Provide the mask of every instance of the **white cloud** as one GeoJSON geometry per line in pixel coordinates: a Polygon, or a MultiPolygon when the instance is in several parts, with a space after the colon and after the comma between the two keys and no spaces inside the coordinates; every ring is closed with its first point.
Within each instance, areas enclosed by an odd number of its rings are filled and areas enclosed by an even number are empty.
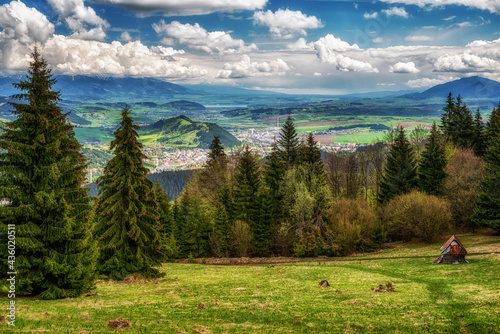
{"type": "Polygon", "coordinates": [[[193,50],[200,50],[212,54],[219,54],[241,52],[249,52],[257,49],[256,44],[245,45],[244,41],[240,39],[233,39],[229,33],[222,31],[209,32],[202,27],[197,22],[193,25],[189,24],[182,24],[177,21],[167,24],[163,20],[157,24],[153,24],[153,28],[159,36],[164,36],[161,43],[168,45],[179,44],[184,45],[193,50]]]}
{"type": "Polygon", "coordinates": [[[409,16],[404,7],[394,7],[388,10],[388,9],[381,10],[388,16],[397,16],[405,18],[408,18],[409,16]]]}
{"type": "Polygon", "coordinates": [[[405,84],[409,87],[414,88],[420,88],[431,87],[440,84],[444,83],[458,79],[459,78],[453,77],[448,77],[440,76],[437,78],[424,78],[412,80],[410,80],[405,84]]]}
{"type": "Polygon", "coordinates": [[[34,8],[30,8],[20,1],[13,1],[10,3],[0,6],[0,67],[9,70],[14,70],[25,67],[28,62],[29,46],[36,42],[44,44],[53,34],[56,28],[44,15],[34,8]]]}
{"type": "Polygon", "coordinates": [[[287,45],[288,48],[294,50],[312,50],[312,44],[307,42],[304,38],[300,38],[295,42],[287,45]]]}
{"type": "Polygon", "coordinates": [[[435,71],[446,72],[484,72],[491,71],[495,69],[500,70],[499,66],[499,62],[493,59],[485,57],[481,57],[477,55],[473,54],[467,52],[467,53],[456,55],[447,56],[449,55],[439,57],[434,63],[435,71]]]}
{"type": "Polygon", "coordinates": [[[218,72],[217,77],[222,78],[238,78],[262,76],[284,76],[291,68],[286,62],[279,58],[269,62],[252,62],[248,55],[243,55],[238,63],[226,63],[223,69],[218,72]]]}
{"type": "Polygon", "coordinates": [[[171,78],[179,78],[200,77],[206,75],[206,70],[191,66],[182,61],[171,61],[173,55],[180,54],[184,52],[160,46],[148,47],[137,41],[124,44],[117,41],[106,43],[95,41],[80,40],[59,35],[54,35],[54,37],[48,40],[43,47],[42,53],[47,62],[53,66],[59,71],[66,74],[91,74],[122,75],[171,78]]]}
{"type": "Polygon", "coordinates": [[[458,16],[449,16],[451,17],[444,18],[441,20],[448,21],[453,20],[458,16]]]}
{"type": "Polygon", "coordinates": [[[393,73],[419,73],[420,71],[421,70],[417,69],[414,62],[402,63],[404,62],[398,62],[397,64],[391,65],[389,71],[393,73]]]}
{"type": "Polygon", "coordinates": [[[328,34],[312,44],[317,53],[319,60],[323,63],[327,63],[336,66],[338,70],[348,72],[352,71],[361,72],[378,72],[378,69],[373,67],[370,63],[354,59],[351,58],[340,53],[345,51],[360,50],[357,44],[352,45],[330,34],[328,34]]]}
{"type": "Polygon", "coordinates": [[[253,16],[254,24],[262,25],[268,27],[271,34],[276,37],[281,38],[291,38],[297,35],[307,36],[306,29],[314,29],[323,27],[321,21],[314,16],[308,16],[299,11],[293,11],[288,9],[284,10],[280,9],[274,13],[269,10],[265,12],[261,11],[255,12],[253,16]]]}
{"type": "Polygon", "coordinates": [[[428,5],[432,7],[438,6],[449,5],[462,5],[481,9],[490,11],[492,13],[500,13],[500,2],[497,0],[380,0],[388,3],[397,3],[411,5],[417,5],[421,7],[428,5]]]}
{"type": "Polygon", "coordinates": [[[365,18],[363,19],[376,19],[378,16],[378,12],[375,12],[370,14],[368,13],[364,13],[363,17],[365,18]]]}
{"type": "Polygon", "coordinates": [[[432,41],[434,39],[432,36],[422,35],[410,35],[404,38],[405,41],[416,42],[432,41]]]}
{"type": "Polygon", "coordinates": [[[379,37],[374,38],[372,41],[374,43],[383,43],[385,41],[384,38],[383,38],[379,36],[379,37]]]}
{"type": "Polygon", "coordinates": [[[125,7],[131,10],[141,12],[164,12],[166,16],[202,15],[216,12],[218,11],[231,12],[239,10],[253,10],[262,9],[266,4],[268,0],[94,0],[94,2],[125,7]]]}
{"type": "Polygon", "coordinates": [[[131,36],[128,31],[124,31],[120,36],[120,41],[127,43],[132,41],[133,40],[131,36]]]}
{"type": "Polygon", "coordinates": [[[93,8],[84,5],[84,0],[47,0],[53,9],[58,13],[60,20],[63,20],[66,24],[73,32],[72,38],[75,38],[91,40],[104,40],[106,35],[104,30],[109,27],[109,23],[105,20],[98,16],[93,8]]]}

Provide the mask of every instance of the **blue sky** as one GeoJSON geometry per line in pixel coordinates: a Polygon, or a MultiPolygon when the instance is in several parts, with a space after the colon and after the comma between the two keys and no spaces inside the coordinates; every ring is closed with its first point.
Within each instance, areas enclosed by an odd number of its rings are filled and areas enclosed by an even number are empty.
{"type": "Polygon", "coordinates": [[[291,93],[339,94],[383,90],[425,89],[436,84],[477,74],[500,82],[500,0],[383,0],[375,1],[283,0],[18,0],[0,2],[0,75],[26,72],[30,50],[36,42],[56,74],[79,74],[156,77],[179,84],[205,84],[226,85],[291,93]]]}

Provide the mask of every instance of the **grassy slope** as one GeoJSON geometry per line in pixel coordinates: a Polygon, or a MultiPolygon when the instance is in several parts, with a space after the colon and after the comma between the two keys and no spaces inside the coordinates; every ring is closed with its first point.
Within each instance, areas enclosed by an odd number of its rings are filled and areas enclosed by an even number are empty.
{"type": "MultiPolygon", "coordinates": [[[[166,264],[163,268],[167,276],[158,282],[98,282],[96,290],[97,295],[57,301],[39,301],[28,298],[17,298],[17,330],[71,333],[99,333],[114,332],[106,326],[110,319],[123,318],[132,322],[132,328],[124,331],[132,333],[261,333],[283,332],[316,333],[498,333],[500,322],[498,318],[500,294],[498,275],[500,268],[500,254],[468,256],[470,264],[459,265],[431,264],[437,256],[443,240],[433,245],[400,245],[396,248],[378,253],[339,259],[332,261],[316,260],[308,263],[247,266],[211,266],[200,264],[166,264]],[[382,293],[372,292],[371,288],[391,281],[398,291],[382,293]],[[361,262],[362,258],[393,257],[395,258],[361,262]],[[318,283],[325,278],[332,287],[319,288],[318,283]],[[414,255],[425,256],[421,258],[400,259],[396,257],[414,255]],[[201,302],[205,308],[198,308],[201,302]]],[[[460,238],[470,252],[498,251],[499,237],[488,235],[465,235],[460,238]]],[[[8,305],[4,294],[0,299],[0,305],[8,305]]],[[[0,325],[0,330],[8,331],[5,326],[0,325]]]]}

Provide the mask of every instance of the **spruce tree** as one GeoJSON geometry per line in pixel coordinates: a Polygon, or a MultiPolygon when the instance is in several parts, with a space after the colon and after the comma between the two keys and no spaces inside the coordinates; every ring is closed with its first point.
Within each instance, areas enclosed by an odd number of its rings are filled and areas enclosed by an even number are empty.
{"type": "Polygon", "coordinates": [[[285,122],[280,131],[280,138],[278,139],[278,143],[280,147],[281,157],[285,164],[286,168],[290,168],[292,165],[296,164],[298,155],[299,141],[291,116],[288,116],[285,122]]]}
{"type": "Polygon", "coordinates": [[[256,158],[251,151],[247,145],[240,159],[238,170],[236,177],[236,187],[234,195],[234,201],[235,219],[246,222],[250,226],[253,236],[251,243],[251,251],[253,255],[263,255],[267,249],[270,233],[271,217],[262,211],[265,206],[265,210],[270,209],[268,204],[271,199],[261,197],[266,195],[261,192],[261,181],[259,168],[256,158]]]}
{"type": "Polygon", "coordinates": [[[488,148],[491,144],[490,143],[497,134],[500,133],[500,102],[498,106],[499,107],[493,109],[487,122],[487,124],[485,132],[485,137],[486,145],[488,148]]]}
{"type": "Polygon", "coordinates": [[[209,148],[211,150],[208,154],[207,166],[210,167],[215,164],[224,165],[227,163],[227,157],[221,144],[220,140],[218,136],[214,136],[214,138],[209,148]]]}
{"type": "Polygon", "coordinates": [[[299,162],[306,165],[310,172],[321,178],[325,178],[324,170],[324,166],[323,162],[321,158],[321,152],[317,143],[314,139],[313,133],[309,132],[305,143],[302,143],[299,148],[299,162]]]}
{"type": "Polygon", "coordinates": [[[146,157],[141,150],[143,146],[138,140],[138,135],[136,131],[139,127],[133,123],[128,107],[124,107],[122,111],[122,120],[118,129],[114,132],[115,138],[111,143],[110,149],[114,151],[114,157],[109,161],[104,170],[104,175],[98,179],[99,195],[96,211],[97,220],[96,227],[96,234],[99,238],[100,251],[99,262],[99,268],[100,272],[114,279],[120,280],[132,273],[140,273],[147,277],[158,276],[159,272],[155,267],[160,265],[167,258],[168,250],[164,242],[164,236],[161,232],[160,220],[153,183],[146,176],[148,169],[143,166],[143,161],[146,157]]]}
{"type": "Polygon", "coordinates": [[[273,207],[273,216],[276,220],[281,216],[280,212],[282,197],[283,197],[280,190],[284,178],[285,172],[285,166],[284,162],[281,158],[279,149],[275,141],[272,145],[272,149],[270,154],[266,158],[266,162],[264,174],[264,181],[268,188],[268,191],[273,200],[275,204],[273,207]]]}
{"type": "Polygon", "coordinates": [[[486,150],[485,135],[485,131],[482,119],[480,112],[478,108],[474,116],[473,129],[473,140],[472,147],[476,155],[481,157],[484,156],[486,150]]]}
{"type": "Polygon", "coordinates": [[[418,180],[420,191],[424,192],[431,195],[438,195],[441,190],[442,184],[446,176],[446,174],[444,170],[446,166],[446,161],[444,148],[439,141],[439,135],[436,124],[434,123],[419,164],[418,175],[418,180]]]}
{"type": "Polygon", "coordinates": [[[500,232],[500,131],[495,136],[490,138],[490,145],[488,150],[485,155],[485,159],[487,163],[486,174],[481,183],[481,191],[476,201],[476,207],[472,219],[473,223],[478,225],[492,228],[500,232]]]}
{"type": "MultiPolygon", "coordinates": [[[[61,100],[59,93],[52,90],[55,80],[36,47],[31,55],[33,59],[29,69],[27,79],[13,85],[22,92],[12,97],[20,102],[11,104],[14,108],[13,114],[18,117],[13,121],[7,122],[0,137],[0,199],[8,199],[8,205],[0,207],[0,235],[6,233],[8,224],[15,225],[16,237],[16,256],[15,269],[18,275],[16,293],[29,293],[41,299],[53,299],[71,297],[76,297],[92,288],[95,275],[95,262],[97,250],[90,234],[90,206],[87,190],[81,187],[85,179],[86,160],[81,151],[81,147],[75,138],[72,126],[56,103],[61,100]]],[[[0,241],[0,250],[2,262],[2,273],[14,270],[6,270],[7,246],[4,241],[0,241]]]]}
{"type": "Polygon", "coordinates": [[[384,175],[382,178],[380,186],[380,193],[378,198],[378,202],[383,205],[398,195],[409,192],[417,186],[417,166],[411,146],[406,137],[403,127],[400,127],[398,135],[395,139],[395,143],[391,146],[386,165],[384,175]]]}

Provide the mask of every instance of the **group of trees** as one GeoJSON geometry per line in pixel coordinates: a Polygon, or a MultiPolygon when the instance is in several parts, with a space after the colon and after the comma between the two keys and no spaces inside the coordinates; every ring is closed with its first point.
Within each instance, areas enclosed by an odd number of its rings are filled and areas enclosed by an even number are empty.
{"type": "Polygon", "coordinates": [[[206,166],[192,175],[181,196],[171,203],[165,191],[146,177],[148,171],[143,164],[144,155],[129,108],[122,109],[122,121],[110,146],[113,156],[98,181],[99,193],[93,204],[84,187],[86,162],[69,121],[57,105],[59,93],[52,91],[53,80],[46,63],[35,48],[28,78],[15,86],[24,93],[14,96],[23,103],[12,103],[17,119],[6,124],[0,137],[0,198],[7,202],[0,208],[0,253],[10,255],[6,237],[9,226],[15,226],[16,246],[14,255],[1,257],[0,268],[2,273],[14,268],[22,278],[18,282],[17,291],[48,299],[75,297],[92,288],[96,275],[101,274],[118,280],[134,272],[149,277],[159,276],[158,266],[170,257],[249,256],[292,255],[300,256],[339,255],[380,247],[387,237],[393,240],[406,240],[416,237],[429,241],[448,228],[453,219],[461,226],[469,228],[479,225],[500,229],[500,108],[494,109],[485,128],[478,112],[474,118],[460,99],[449,96],[440,131],[435,124],[426,140],[423,147],[410,143],[402,127],[393,132],[388,143],[378,143],[355,153],[332,153],[323,158],[311,132],[303,142],[299,139],[291,117],[286,119],[268,157],[260,158],[247,146],[228,157],[217,136],[213,138],[206,166]]]}

